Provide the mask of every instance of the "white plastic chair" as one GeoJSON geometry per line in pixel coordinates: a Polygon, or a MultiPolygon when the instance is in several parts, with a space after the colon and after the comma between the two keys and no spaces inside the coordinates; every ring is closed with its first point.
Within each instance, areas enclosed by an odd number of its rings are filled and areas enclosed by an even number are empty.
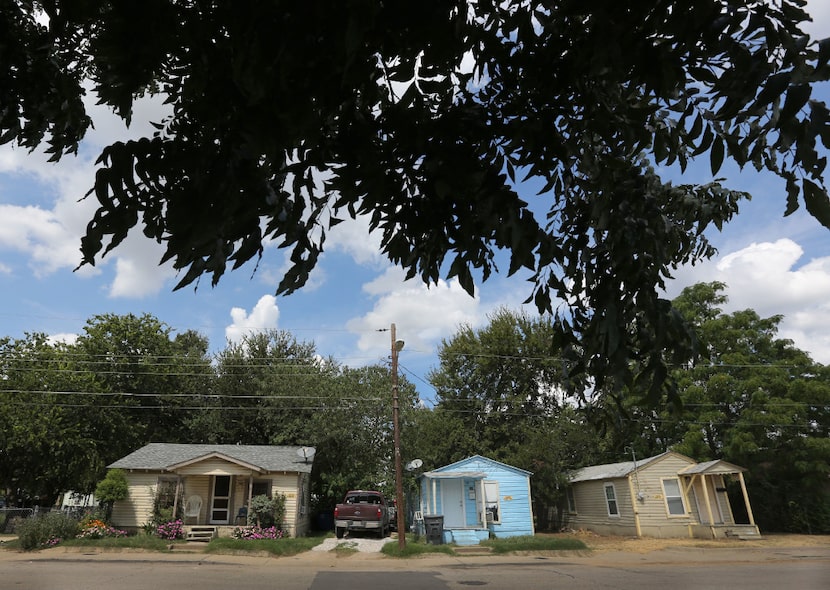
{"type": "Polygon", "coordinates": [[[202,500],[200,496],[196,495],[191,495],[187,500],[185,504],[184,517],[184,523],[186,524],[188,518],[196,518],[196,524],[198,524],[199,517],[201,512],[202,500]]]}

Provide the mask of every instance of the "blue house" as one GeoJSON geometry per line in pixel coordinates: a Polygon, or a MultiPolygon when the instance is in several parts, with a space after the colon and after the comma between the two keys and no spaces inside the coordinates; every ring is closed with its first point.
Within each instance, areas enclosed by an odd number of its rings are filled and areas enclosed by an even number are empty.
{"type": "Polygon", "coordinates": [[[420,503],[416,521],[421,527],[423,522],[434,522],[436,517],[443,517],[443,542],[454,542],[459,545],[475,545],[491,536],[502,538],[534,534],[534,527],[530,486],[530,472],[484,457],[477,455],[419,475],[420,503]]]}

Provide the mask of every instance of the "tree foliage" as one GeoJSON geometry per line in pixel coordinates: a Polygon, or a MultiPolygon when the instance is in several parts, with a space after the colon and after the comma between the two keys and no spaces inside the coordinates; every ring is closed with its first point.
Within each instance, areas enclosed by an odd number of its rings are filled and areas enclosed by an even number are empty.
{"type": "Polygon", "coordinates": [[[502,308],[491,315],[487,325],[477,330],[468,325],[460,326],[452,338],[443,342],[438,354],[440,365],[430,375],[430,382],[436,389],[436,408],[420,415],[417,424],[420,456],[431,469],[477,454],[483,455],[532,472],[532,492],[541,526],[555,526],[563,524],[555,519],[547,520],[547,508],[557,506],[569,469],[595,462],[599,456],[601,438],[566,394],[563,384],[567,377],[567,361],[551,344],[556,341],[557,326],[548,315],[535,317],[502,308]]]}
{"type": "Polygon", "coordinates": [[[346,217],[367,216],[390,260],[427,282],[454,276],[472,294],[477,272],[485,280],[496,268],[496,252],[507,251],[509,273],[525,272],[533,283],[529,296],[542,311],[560,311],[563,343],[574,350],[573,370],[619,387],[643,384],[655,400],[667,371],[663,349],[688,358],[688,334],[658,290],[674,267],[712,254],[704,232],[728,222],[745,196],[715,181],[679,186],[662,181],[653,166],[678,165],[682,170],[695,158],[707,158],[714,177],[726,161],[779,175],[786,183],[786,213],[803,206],[823,224],[830,227],[830,206],[824,176],[830,129],[827,105],[811,96],[814,83],[830,78],[830,40],[814,41],[801,32],[804,0],[638,0],[498,1],[428,3],[355,1],[324,4],[270,1],[248,3],[151,0],[143,3],[0,0],[0,140],[33,149],[44,144],[54,160],[75,150],[92,122],[81,99],[89,85],[100,101],[129,122],[137,97],[160,92],[173,110],[151,137],[116,142],[102,150],[91,196],[100,204],[82,240],[83,264],[91,264],[120,244],[134,225],[167,248],[163,258],[182,271],[180,288],[207,274],[215,284],[226,271],[262,257],[267,239],[291,250],[291,265],[276,290],[288,294],[304,284],[322,252],[327,231],[346,217]]]}
{"type": "Polygon", "coordinates": [[[720,309],[727,301],[722,283],[702,283],[685,289],[673,304],[695,328],[703,356],[693,365],[675,369],[673,377],[677,380],[682,406],[677,409],[640,406],[631,398],[625,403],[625,412],[608,436],[610,447],[621,449],[628,444],[640,456],[650,456],[670,448],[699,460],[723,459],[747,468],[746,478],[755,517],[762,530],[818,533],[830,531],[830,504],[827,500],[827,479],[830,472],[830,375],[826,368],[813,362],[806,353],[794,347],[791,341],[778,338],[779,315],[762,319],[754,310],[742,310],[727,314],[720,309]]]}

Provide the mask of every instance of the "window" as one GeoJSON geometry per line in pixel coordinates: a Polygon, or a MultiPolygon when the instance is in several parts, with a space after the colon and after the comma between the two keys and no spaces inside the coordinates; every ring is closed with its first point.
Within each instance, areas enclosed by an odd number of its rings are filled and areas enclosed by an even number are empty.
{"type": "Polygon", "coordinates": [[[680,487],[680,482],[676,479],[665,479],[662,482],[668,512],[670,516],[685,516],[686,512],[680,487]]]}
{"type": "Polygon", "coordinates": [[[575,513],[577,512],[574,495],[573,488],[569,487],[566,490],[567,505],[569,513],[575,513]]]}
{"type": "Polygon", "coordinates": [[[604,489],[607,506],[608,515],[614,517],[619,517],[620,513],[619,512],[615,489],[614,485],[611,483],[604,484],[604,489]]]}
{"type": "Polygon", "coordinates": [[[496,481],[484,481],[485,509],[487,522],[500,523],[499,487],[498,482],[496,481]]]}
{"type": "Polygon", "coordinates": [[[271,497],[271,480],[254,480],[253,483],[251,493],[252,497],[263,495],[271,497]]]}
{"type": "Polygon", "coordinates": [[[178,482],[175,478],[165,477],[159,477],[156,493],[156,501],[158,509],[169,509],[174,506],[178,482]]]}

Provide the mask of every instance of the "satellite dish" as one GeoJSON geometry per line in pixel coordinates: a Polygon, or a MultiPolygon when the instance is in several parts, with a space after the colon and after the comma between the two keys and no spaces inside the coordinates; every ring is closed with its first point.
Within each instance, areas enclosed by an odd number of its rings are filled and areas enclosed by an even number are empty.
{"type": "Polygon", "coordinates": [[[304,462],[308,463],[308,460],[312,459],[316,453],[316,449],[312,447],[301,447],[297,452],[298,456],[303,458],[304,462]]]}
{"type": "Polygon", "coordinates": [[[415,459],[411,461],[406,465],[406,469],[409,471],[413,471],[419,468],[423,465],[423,461],[419,459],[415,459]]]}

